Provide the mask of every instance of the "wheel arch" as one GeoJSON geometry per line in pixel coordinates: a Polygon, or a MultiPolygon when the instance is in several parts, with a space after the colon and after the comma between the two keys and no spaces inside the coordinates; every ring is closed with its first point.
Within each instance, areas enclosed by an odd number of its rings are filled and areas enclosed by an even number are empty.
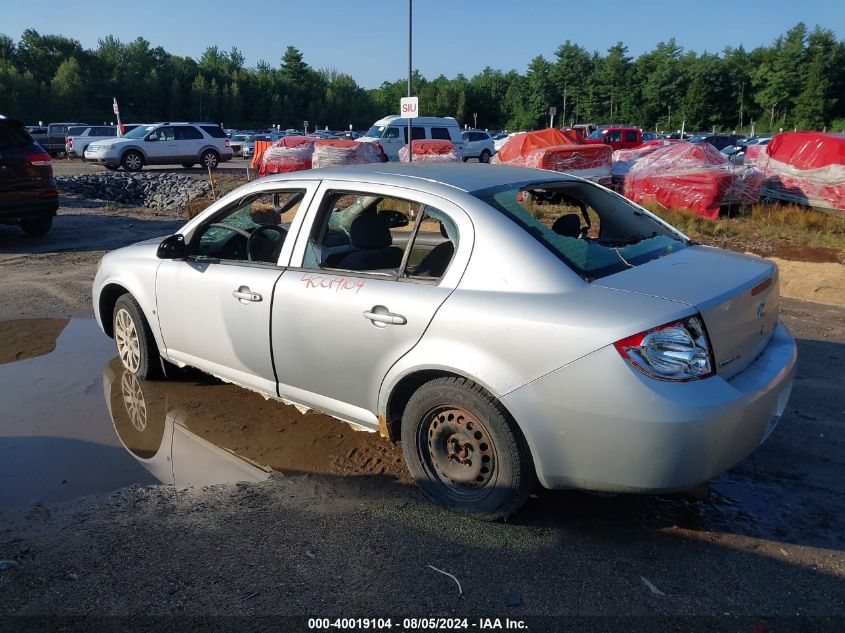
{"type": "Polygon", "coordinates": [[[149,163],[148,162],[148,157],[145,151],[140,147],[136,145],[129,145],[131,146],[124,147],[120,149],[119,163],[122,163],[123,159],[127,152],[132,151],[136,151],[142,155],[145,164],[149,163]]]}
{"type": "Polygon", "coordinates": [[[97,309],[101,324],[104,331],[109,337],[113,338],[114,336],[112,317],[115,305],[119,297],[125,294],[132,294],[129,290],[119,283],[111,282],[102,288],[99,295],[97,309]]]}

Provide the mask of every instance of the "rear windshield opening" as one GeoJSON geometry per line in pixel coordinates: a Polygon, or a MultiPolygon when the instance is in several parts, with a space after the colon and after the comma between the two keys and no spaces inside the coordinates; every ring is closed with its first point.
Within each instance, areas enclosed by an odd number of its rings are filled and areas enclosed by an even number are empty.
{"type": "Polygon", "coordinates": [[[588,182],[557,182],[512,184],[474,192],[475,196],[503,214],[526,231],[552,253],[588,282],[631,268],[686,248],[689,244],[682,235],[621,196],[588,182]]]}

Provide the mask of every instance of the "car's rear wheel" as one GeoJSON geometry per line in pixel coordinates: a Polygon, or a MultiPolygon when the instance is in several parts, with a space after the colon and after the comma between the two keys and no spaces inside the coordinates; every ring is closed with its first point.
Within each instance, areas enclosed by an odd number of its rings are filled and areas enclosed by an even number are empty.
{"type": "Polygon", "coordinates": [[[41,216],[43,217],[30,218],[24,219],[20,221],[20,227],[27,235],[36,236],[44,235],[49,232],[52,225],[53,216],[41,216]]]}
{"type": "Polygon", "coordinates": [[[491,156],[491,154],[488,149],[484,149],[481,153],[479,157],[479,161],[482,163],[489,163],[491,156]]]}
{"type": "Polygon", "coordinates": [[[113,311],[113,332],[118,353],[123,367],[138,377],[143,379],[159,377],[162,373],[158,349],[150,328],[137,302],[131,294],[127,293],[118,298],[113,311]]]}
{"type": "Polygon", "coordinates": [[[406,463],[417,484],[430,499],[451,510],[486,520],[501,520],[516,511],[526,500],[536,485],[534,467],[526,442],[513,420],[501,404],[481,387],[463,378],[450,377],[433,380],[420,387],[411,397],[402,416],[401,434],[406,463]]]}
{"type": "Polygon", "coordinates": [[[206,150],[200,157],[200,164],[205,168],[216,169],[219,163],[219,157],[216,151],[210,150],[206,150]]]}
{"type": "Polygon", "coordinates": [[[128,151],[123,156],[121,160],[121,164],[126,171],[140,171],[144,165],[144,157],[140,152],[134,151],[128,151]]]}

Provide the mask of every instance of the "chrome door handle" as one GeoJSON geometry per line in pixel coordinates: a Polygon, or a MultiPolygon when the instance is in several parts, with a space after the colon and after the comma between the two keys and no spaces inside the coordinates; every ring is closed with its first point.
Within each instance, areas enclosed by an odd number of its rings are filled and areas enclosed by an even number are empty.
{"type": "Polygon", "coordinates": [[[258,302],[262,301],[262,297],[260,294],[252,292],[247,286],[242,286],[236,290],[232,292],[232,296],[242,302],[246,301],[253,302],[258,302]]]}
{"type": "Polygon", "coordinates": [[[369,311],[364,311],[363,316],[367,319],[372,321],[374,325],[381,327],[388,325],[405,325],[407,321],[406,317],[400,314],[389,312],[387,308],[379,305],[380,306],[375,306],[369,311]]]}

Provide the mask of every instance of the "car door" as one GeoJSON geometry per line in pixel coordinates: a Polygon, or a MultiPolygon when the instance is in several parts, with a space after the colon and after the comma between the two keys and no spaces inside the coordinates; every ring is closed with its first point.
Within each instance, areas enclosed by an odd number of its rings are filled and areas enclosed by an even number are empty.
{"type": "MultiPolygon", "coordinates": [[[[316,181],[286,181],[282,183],[262,183],[222,205],[215,205],[186,227],[185,238],[189,254],[184,260],[163,260],[155,277],[158,320],[167,356],[241,385],[271,394],[276,392],[276,380],[270,343],[270,314],[274,287],[283,270],[279,263],[288,259],[298,230],[299,210],[306,208],[316,188],[316,181]],[[268,257],[248,257],[245,234],[252,235],[258,227],[280,227],[286,233],[278,255],[262,250],[268,257]]],[[[278,229],[265,229],[268,239],[281,236],[278,229]]],[[[264,244],[264,238],[254,241],[264,244]]],[[[252,249],[252,256],[260,252],[252,249]]]]}
{"type": "Polygon", "coordinates": [[[177,145],[174,126],[161,126],[150,132],[145,139],[144,148],[147,158],[147,164],[167,164],[176,162],[177,152],[177,145]]]}
{"type": "Polygon", "coordinates": [[[175,126],[175,130],[177,149],[177,159],[173,162],[184,163],[195,163],[199,161],[199,157],[200,151],[206,142],[204,136],[197,128],[192,125],[175,126]]]}
{"type": "Polygon", "coordinates": [[[398,160],[398,153],[403,144],[402,138],[400,134],[399,127],[393,125],[387,127],[378,141],[382,146],[386,154],[390,160],[394,161],[398,160]]]}
{"type": "MultiPolygon", "coordinates": [[[[472,246],[472,229],[468,216],[454,204],[436,196],[389,186],[324,181],[318,194],[322,198],[319,205],[313,204],[296,244],[290,266],[282,275],[275,289],[271,334],[281,397],[319,409],[337,417],[373,428],[378,425],[375,413],[380,385],[391,366],[416,345],[439,308],[455,287],[466,266],[472,246]],[[326,244],[343,249],[343,239],[325,221],[338,212],[335,199],[342,195],[359,196],[355,201],[378,197],[381,210],[386,203],[396,212],[416,211],[413,224],[391,231],[391,243],[403,245],[405,267],[392,270],[345,270],[343,260],[329,266],[333,254],[325,255],[326,244]],[[447,215],[457,248],[445,273],[436,279],[417,279],[408,273],[411,265],[419,265],[417,251],[433,248],[423,238],[445,242],[438,229],[425,229],[424,220],[431,210],[447,215]]],[[[356,219],[349,227],[353,237],[356,219]]]]}

